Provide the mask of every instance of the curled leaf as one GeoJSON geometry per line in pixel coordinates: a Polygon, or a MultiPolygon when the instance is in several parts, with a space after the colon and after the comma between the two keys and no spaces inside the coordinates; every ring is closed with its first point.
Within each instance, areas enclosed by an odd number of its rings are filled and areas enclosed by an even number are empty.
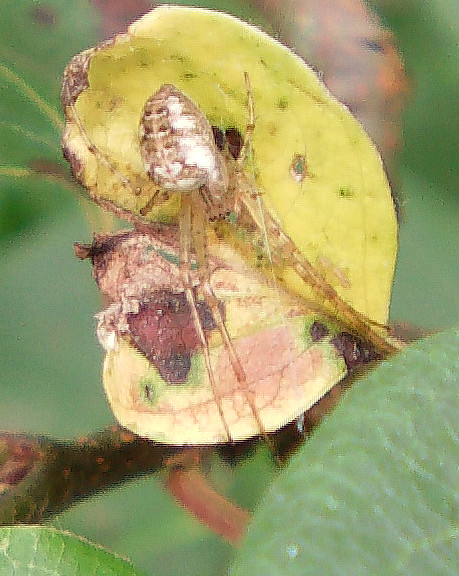
{"type": "MultiPolygon", "coordinates": [[[[225,325],[244,370],[247,382],[239,382],[211,312],[204,301],[197,301],[200,320],[209,343],[214,388],[205,365],[201,346],[180,279],[177,252],[178,240],[176,227],[157,227],[154,235],[138,232],[123,232],[113,236],[99,237],[86,254],[93,258],[95,276],[100,287],[111,303],[99,316],[98,335],[107,350],[104,366],[104,386],[113,412],[122,425],[142,436],[170,444],[203,444],[245,439],[260,433],[259,422],[251,411],[248,395],[265,432],[275,431],[310,407],[347,373],[346,362],[333,340],[337,335],[336,328],[329,323],[318,332],[317,315],[301,299],[269,286],[264,277],[248,266],[238,253],[224,243],[212,245],[209,262],[210,282],[218,301],[225,325]]],[[[193,284],[198,285],[197,270],[193,271],[193,284]]]]}

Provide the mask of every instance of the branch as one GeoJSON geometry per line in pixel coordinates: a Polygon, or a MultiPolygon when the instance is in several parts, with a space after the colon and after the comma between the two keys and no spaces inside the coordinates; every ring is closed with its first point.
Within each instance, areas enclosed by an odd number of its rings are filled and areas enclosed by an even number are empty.
{"type": "Polygon", "coordinates": [[[39,523],[79,501],[99,492],[113,487],[133,477],[154,473],[161,469],[167,464],[167,460],[173,456],[175,461],[186,461],[190,448],[165,446],[142,439],[120,428],[114,427],[73,443],[63,443],[40,437],[6,433],[0,434],[0,525],[39,523]]]}

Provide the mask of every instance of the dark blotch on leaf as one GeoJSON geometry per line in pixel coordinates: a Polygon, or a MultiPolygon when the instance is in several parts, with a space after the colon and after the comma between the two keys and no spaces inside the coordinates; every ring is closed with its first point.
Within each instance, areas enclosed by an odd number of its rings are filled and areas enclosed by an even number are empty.
{"type": "Polygon", "coordinates": [[[185,57],[182,55],[177,53],[175,54],[171,54],[170,57],[171,60],[174,60],[182,63],[185,62],[185,57]]]}
{"type": "Polygon", "coordinates": [[[212,129],[215,142],[217,146],[220,151],[223,150],[226,141],[224,132],[219,128],[215,126],[212,126],[212,129]]]}
{"type": "Polygon", "coordinates": [[[173,352],[170,357],[164,358],[158,355],[157,354],[155,366],[162,377],[167,383],[172,385],[176,384],[180,385],[186,381],[191,365],[191,354],[188,352],[173,352]]]}
{"type": "MultiPolygon", "coordinates": [[[[150,300],[142,304],[138,314],[127,314],[127,319],[129,326],[131,339],[135,345],[157,369],[163,379],[169,384],[180,384],[185,383],[191,366],[191,355],[200,348],[201,344],[193,322],[191,311],[184,293],[176,294],[165,291],[158,291],[153,293],[150,300]]],[[[207,304],[203,302],[197,302],[198,312],[204,331],[209,331],[215,329],[215,323],[211,312],[207,304]]]]}
{"type": "Polygon", "coordinates": [[[218,127],[212,125],[212,129],[215,142],[219,150],[223,150],[227,146],[229,151],[235,160],[239,157],[240,151],[243,143],[243,139],[238,129],[234,128],[229,128],[224,132],[218,127]]]}
{"type": "Polygon", "coordinates": [[[241,134],[236,128],[228,128],[225,132],[226,139],[229,151],[233,157],[233,158],[237,159],[239,156],[243,141],[241,134]]]}
{"type": "Polygon", "coordinates": [[[328,327],[321,323],[316,321],[314,321],[314,322],[311,326],[310,331],[310,335],[313,342],[318,342],[328,335],[329,331],[328,327]]]}
{"type": "Polygon", "coordinates": [[[293,178],[299,182],[302,182],[307,174],[306,159],[304,155],[298,155],[295,155],[290,166],[290,173],[293,178]]]}
{"type": "Polygon", "coordinates": [[[284,110],[288,108],[289,104],[289,103],[287,99],[288,98],[282,97],[277,101],[277,106],[280,110],[284,110]]]}
{"type": "Polygon", "coordinates": [[[57,13],[52,6],[48,5],[39,5],[32,7],[31,13],[32,19],[36,24],[46,26],[51,26],[56,24],[58,17],[57,13]]]}
{"type": "Polygon", "coordinates": [[[350,372],[360,366],[381,359],[381,358],[372,347],[368,345],[358,338],[347,332],[342,332],[330,340],[332,344],[345,361],[348,371],[350,372]]]}
{"type": "Polygon", "coordinates": [[[338,190],[339,197],[348,198],[354,197],[354,192],[352,189],[352,188],[345,186],[341,186],[338,190]]]}

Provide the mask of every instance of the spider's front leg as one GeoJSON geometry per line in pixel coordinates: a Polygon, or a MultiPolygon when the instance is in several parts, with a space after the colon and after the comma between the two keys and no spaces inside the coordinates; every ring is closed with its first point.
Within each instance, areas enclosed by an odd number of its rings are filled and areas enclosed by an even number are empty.
{"type": "MultiPolygon", "coordinates": [[[[183,194],[181,200],[181,208],[179,216],[179,221],[180,241],[179,245],[180,273],[186,298],[189,305],[194,326],[199,340],[201,344],[207,373],[214,398],[225,432],[227,441],[231,442],[231,434],[222,407],[219,388],[215,379],[211,361],[210,348],[201,322],[193,289],[193,284],[191,276],[191,261],[192,229],[193,201],[198,191],[183,194]]],[[[214,311],[210,302],[209,305],[214,316],[214,311]]]]}
{"type": "MultiPolygon", "coordinates": [[[[219,301],[212,287],[208,265],[208,254],[206,236],[208,224],[205,202],[202,194],[193,193],[196,195],[191,200],[191,206],[187,210],[191,215],[191,236],[193,240],[194,248],[196,254],[198,275],[200,286],[203,296],[211,311],[216,326],[219,331],[240,391],[246,400],[260,433],[266,438],[266,433],[248,383],[247,376],[241,361],[226,327],[225,320],[220,307],[219,301]]],[[[182,243],[183,232],[181,228],[180,238],[182,243]]]]}

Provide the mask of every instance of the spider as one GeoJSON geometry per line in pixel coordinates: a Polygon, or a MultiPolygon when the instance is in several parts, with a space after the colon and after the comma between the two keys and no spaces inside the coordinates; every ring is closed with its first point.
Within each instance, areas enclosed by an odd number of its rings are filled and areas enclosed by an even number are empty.
{"type": "MultiPolygon", "coordinates": [[[[240,391],[244,394],[260,433],[266,436],[265,430],[249,389],[244,367],[236,351],[226,326],[224,316],[211,284],[208,270],[206,236],[210,221],[219,220],[231,214],[237,214],[238,224],[244,228],[259,231],[262,243],[268,255],[268,265],[271,270],[288,262],[302,279],[315,290],[320,299],[332,303],[338,317],[348,328],[364,337],[382,354],[391,354],[398,348],[368,319],[342,300],[335,290],[309,262],[266,209],[255,184],[244,172],[250,150],[252,134],[255,128],[254,104],[249,76],[244,73],[249,117],[244,136],[232,151],[220,132],[213,129],[206,117],[191,99],[171,84],[165,84],[147,100],[141,115],[139,132],[140,152],[146,173],[158,189],[139,211],[143,217],[159,202],[160,190],[170,194],[180,193],[179,228],[179,255],[181,280],[196,332],[202,348],[208,376],[226,433],[227,440],[231,440],[231,434],[218,399],[218,388],[213,372],[208,339],[201,321],[191,272],[192,264],[196,264],[201,296],[208,306],[228,354],[240,391]]],[[[74,118],[90,152],[109,168],[117,178],[135,194],[140,193],[134,186],[90,140],[74,106],[75,97],[70,104],[74,118]]]]}
{"type": "MultiPolygon", "coordinates": [[[[186,298],[191,311],[195,329],[202,347],[208,376],[215,398],[218,399],[218,387],[213,374],[208,341],[201,322],[193,289],[193,282],[190,274],[192,248],[195,254],[200,287],[228,352],[235,376],[246,399],[261,433],[265,434],[263,425],[248,388],[245,372],[226,328],[219,304],[211,285],[207,267],[206,226],[207,218],[215,219],[231,211],[230,176],[225,155],[218,149],[212,128],[207,119],[193,102],[173,85],[165,84],[145,103],[140,124],[140,149],[146,172],[156,184],[167,191],[183,193],[179,217],[180,243],[179,253],[180,271],[186,298]]],[[[244,161],[249,138],[253,128],[253,104],[249,98],[250,121],[243,144],[236,162],[244,161]]],[[[232,438],[222,408],[217,400],[221,419],[224,424],[228,440],[232,438]]],[[[149,204],[142,209],[142,214],[147,214],[150,208],[149,204]]]]}
{"type": "MultiPolygon", "coordinates": [[[[254,183],[244,173],[255,125],[254,102],[248,74],[244,73],[246,88],[249,118],[244,137],[240,145],[231,153],[228,145],[220,151],[214,139],[215,133],[204,115],[188,97],[172,85],[165,84],[147,101],[142,114],[140,134],[140,148],[146,171],[154,182],[164,189],[183,193],[181,213],[179,219],[182,229],[182,239],[192,237],[199,264],[204,265],[206,257],[203,232],[207,222],[235,212],[238,216],[239,224],[247,228],[255,227],[260,230],[270,266],[284,263],[275,255],[281,253],[283,259],[292,262],[295,269],[302,279],[315,288],[321,298],[333,303],[337,311],[352,328],[368,337],[377,348],[386,353],[394,352],[394,346],[373,329],[374,323],[346,304],[339,296],[335,290],[296,248],[294,244],[264,207],[261,196],[254,183]],[[241,204],[245,209],[245,215],[241,211],[241,204]]],[[[156,199],[152,200],[141,210],[141,214],[147,214],[156,199]]],[[[304,158],[296,157],[292,168],[298,169],[298,163],[304,163],[304,158]]]]}

